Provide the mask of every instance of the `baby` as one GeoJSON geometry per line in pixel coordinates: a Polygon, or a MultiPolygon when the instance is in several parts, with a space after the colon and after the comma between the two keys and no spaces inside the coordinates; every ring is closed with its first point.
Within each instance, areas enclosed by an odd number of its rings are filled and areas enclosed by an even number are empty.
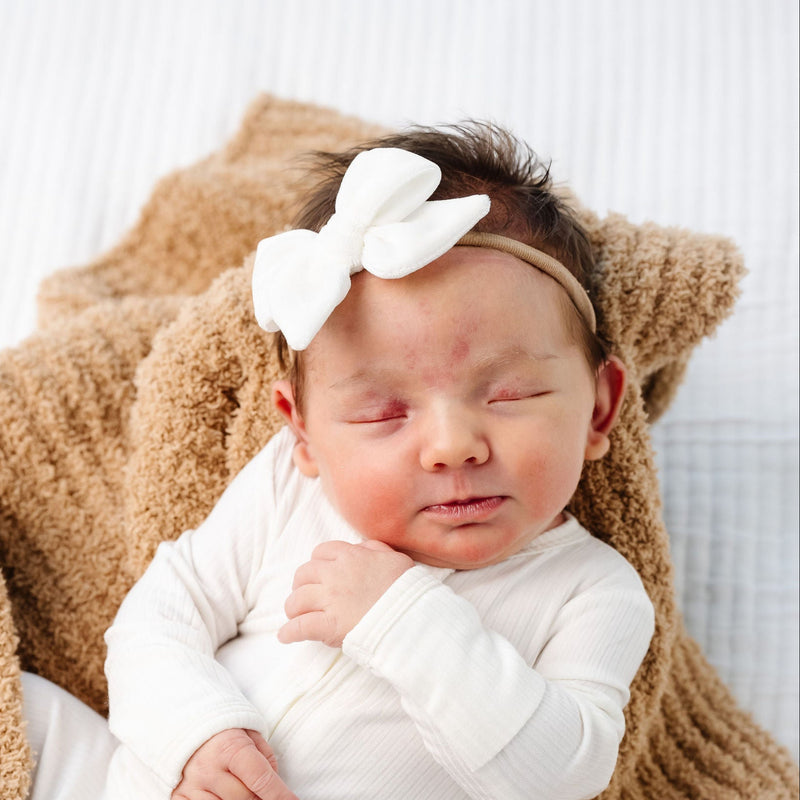
{"type": "Polygon", "coordinates": [[[321,160],[324,179],[300,215],[298,228],[260,243],[253,274],[254,307],[260,326],[273,333],[289,377],[274,384],[272,400],[287,424],[236,477],[202,526],[160,547],[150,567],[128,596],[107,636],[111,731],[123,742],[112,759],[106,796],[141,798],[454,800],[458,798],[591,798],[607,786],[615,765],[631,683],[654,630],[652,606],[634,569],[615,550],[592,537],[566,510],[586,461],[603,457],[624,393],[625,368],[599,337],[586,286],[593,264],[587,239],[569,210],[550,189],[549,176],[531,152],[499,128],[474,123],[451,130],[417,129],[321,160]]]}

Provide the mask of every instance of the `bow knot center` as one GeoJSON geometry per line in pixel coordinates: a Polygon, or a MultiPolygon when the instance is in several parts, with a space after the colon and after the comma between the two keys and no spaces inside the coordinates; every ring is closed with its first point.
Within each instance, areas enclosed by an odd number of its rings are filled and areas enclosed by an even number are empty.
{"type": "Polygon", "coordinates": [[[365,240],[365,235],[371,224],[362,222],[352,217],[343,216],[341,212],[336,212],[319,232],[317,243],[319,247],[329,253],[336,253],[348,264],[351,274],[362,268],[362,256],[365,240]]]}

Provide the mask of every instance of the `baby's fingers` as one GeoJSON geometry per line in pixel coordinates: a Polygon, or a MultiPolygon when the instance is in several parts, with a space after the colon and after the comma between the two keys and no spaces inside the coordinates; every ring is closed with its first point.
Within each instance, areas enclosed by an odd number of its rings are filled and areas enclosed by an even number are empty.
{"type": "Polygon", "coordinates": [[[292,588],[294,590],[301,586],[317,584],[321,583],[320,571],[321,565],[319,561],[315,560],[311,560],[303,564],[296,570],[293,581],[292,588]]]}
{"type": "Polygon", "coordinates": [[[311,611],[292,618],[278,630],[277,637],[281,643],[290,643],[310,640],[322,642],[333,647],[337,647],[341,644],[336,637],[336,625],[327,612],[321,611],[311,611]]]}
{"type": "Polygon", "coordinates": [[[287,617],[291,619],[310,612],[322,610],[326,605],[325,601],[326,591],[322,585],[318,584],[306,584],[294,589],[285,601],[284,608],[287,617]]]}

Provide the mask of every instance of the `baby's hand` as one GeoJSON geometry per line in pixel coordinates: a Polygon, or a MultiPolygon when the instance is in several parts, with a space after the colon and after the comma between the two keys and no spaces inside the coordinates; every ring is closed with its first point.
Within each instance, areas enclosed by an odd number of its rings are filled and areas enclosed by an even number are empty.
{"type": "Polygon", "coordinates": [[[344,638],[399,576],[415,565],[411,558],[378,541],[369,540],[361,544],[355,545],[340,541],[325,542],[314,549],[311,560],[299,567],[295,574],[292,592],[285,602],[285,610],[289,620],[278,632],[279,641],[286,643],[307,640],[320,641],[331,647],[340,647],[344,638]]]}
{"type": "Polygon", "coordinates": [[[261,800],[298,800],[278,776],[276,759],[266,740],[255,730],[229,729],[213,736],[197,749],[187,762],[183,770],[182,779],[171,795],[172,800],[205,800],[210,797],[226,800],[251,800],[255,797],[261,800]]]}

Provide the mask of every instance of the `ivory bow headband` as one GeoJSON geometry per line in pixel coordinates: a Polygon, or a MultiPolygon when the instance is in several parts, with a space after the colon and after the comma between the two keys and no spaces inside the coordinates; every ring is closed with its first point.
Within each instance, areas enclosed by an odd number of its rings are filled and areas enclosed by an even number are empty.
{"type": "Polygon", "coordinates": [[[292,230],[262,240],[257,247],[252,283],[254,310],[259,327],[271,332],[282,331],[292,350],[304,350],[350,289],[350,275],[365,269],[379,278],[401,278],[429,264],[457,244],[493,247],[510,253],[536,266],[561,283],[594,330],[594,313],[586,292],[568,270],[552,257],[519,242],[498,235],[466,233],[489,212],[490,200],[485,194],[438,201],[427,200],[439,184],[442,175],[437,164],[410,152],[393,148],[377,148],[359,153],[345,172],[335,203],[335,213],[318,233],[307,230],[292,230]]]}

